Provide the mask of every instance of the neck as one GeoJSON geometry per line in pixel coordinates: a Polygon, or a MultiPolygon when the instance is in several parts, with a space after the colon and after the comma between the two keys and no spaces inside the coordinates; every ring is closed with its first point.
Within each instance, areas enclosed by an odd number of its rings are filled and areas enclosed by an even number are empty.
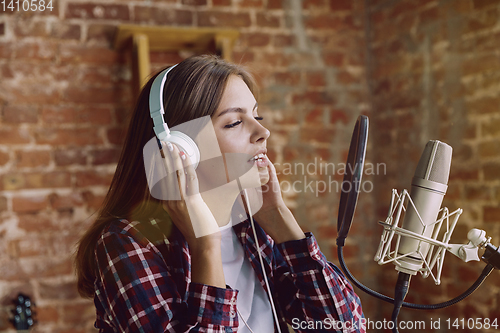
{"type": "Polygon", "coordinates": [[[225,226],[230,220],[232,208],[240,192],[240,188],[236,180],[231,182],[215,188],[208,191],[204,191],[201,195],[203,199],[212,213],[219,226],[220,227],[225,226]]]}

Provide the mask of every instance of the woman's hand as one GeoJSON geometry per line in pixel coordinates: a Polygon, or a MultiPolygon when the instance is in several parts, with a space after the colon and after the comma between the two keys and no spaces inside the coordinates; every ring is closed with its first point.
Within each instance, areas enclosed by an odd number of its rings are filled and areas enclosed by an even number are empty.
{"type": "Polygon", "coordinates": [[[180,194],[180,200],[167,200],[163,202],[163,207],[171,217],[173,222],[183,235],[188,243],[191,259],[191,281],[221,288],[226,288],[221,256],[220,233],[218,225],[212,213],[200,195],[197,175],[187,155],[182,152],[174,145],[168,142],[163,145],[162,151],[168,176],[167,177],[166,187],[168,198],[178,199],[180,194]]]}
{"type": "Polygon", "coordinates": [[[178,149],[176,145],[169,142],[165,143],[161,142],[163,147],[162,151],[167,172],[167,177],[164,189],[168,198],[175,198],[181,200],[169,200],[163,201],[163,206],[172,219],[176,226],[184,236],[191,248],[194,247],[204,241],[211,239],[220,240],[219,228],[213,215],[199,193],[199,188],[198,177],[188,156],[183,152],[178,149]],[[198,239],[202,237],[207,237],[202,240],[198,239]]]}
{"type": "Polygon", "coordinates": [[[263,203],[261,207],[254,217],[268,234],[278,243],[290,240],[304,239],[305,235],[291,212],[285,204],[282,195],[275,167],[268,158],[269,162],[267,168],[269,175],[269,181],[262,188],[263,203]]]}

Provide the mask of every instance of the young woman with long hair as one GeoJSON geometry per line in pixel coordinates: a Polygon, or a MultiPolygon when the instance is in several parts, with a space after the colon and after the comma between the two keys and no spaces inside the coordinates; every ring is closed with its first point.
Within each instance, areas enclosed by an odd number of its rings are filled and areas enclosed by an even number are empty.
{"type": "Polygon", "coordinates": [[[228,63],[214,56],[197,56],[184,60],[169,71],[161,95],[165,111],[164,119],[170,128],[208,116],[216,138],[216,151],[220,150],[221,162],[194,168],[189,157],[175,144],[164,142],[160,143],[162,160],[169,173],[166,187],[180,192],[180,198],[155,198],[150,191],[143,154],[144,148],[155,135],[149,107],[149,98],[155,76],[143,88],[131,120],[117,168],[106,197],[94,223],[80,240],[76,256],[76,266],[79,293],[85,297],[94,298],[97,313],[95,325],[101,332],[288,332],[287,323],[297,331],[309,331],[311,323],[321,323],[321,329],[316,325],[314,331],[364,332],[360,300],[338,268],[326,260],[312,234],[303,232],[282,198],[275,168],[266,155],[266,144],[270,133],[260,122],[255,94],[255,84],[250,74],[239,66],[228,63]],[[262,186],[261,200],[254,210],[252,200],[243,210],[251,213],[255,219],[254,229],[252,219],[232,214],[232,208],[242,189],[262,186]],[[236,181],[231,176],[230,154],[247,156],[243,169],[249,172],[236,181]],[[196,230],[204,230],[201,236],[196,230]]]}

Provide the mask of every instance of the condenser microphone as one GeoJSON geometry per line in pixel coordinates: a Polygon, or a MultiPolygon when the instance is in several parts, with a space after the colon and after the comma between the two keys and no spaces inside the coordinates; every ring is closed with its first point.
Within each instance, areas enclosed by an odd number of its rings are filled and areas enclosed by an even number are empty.
{"type": "MultiPolygon", "coordinates": [[[[411,200],[408,204],[402,226],[403,229],[425,237],[432,237],[434,228],[443,199],[447,190],[452,154],[452,147],[442,142],[436,140],[432,140],[427,143],[421,156],[414,175],[411,186],[410,195],[411,200]]],[[[402,236],[398,251],[398,256],[405,256],[396,261],[396,270],[400,272],[415,275],[422,267],[429,248],[429,243],[407,236],[402,236]]]]}

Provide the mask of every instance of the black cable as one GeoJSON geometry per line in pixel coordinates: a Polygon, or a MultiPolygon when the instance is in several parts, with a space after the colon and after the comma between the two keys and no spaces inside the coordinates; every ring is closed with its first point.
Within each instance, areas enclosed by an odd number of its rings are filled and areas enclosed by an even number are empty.
{"type": "MultiPolygon", "coordinates": [[[[471,294],[483,283],[486,278],[493,270],[495,266],[488,264],[483,270],[481,274],[471,287],[468,288],[465,292],[458,296],[448,301],[436,304],[425,305],[403,302],[401,307],[403,307],[421,310],[433,310],[448,307],[457,303],[461,301],[467,297],[471,294]]],[[[338,256],[341,268],[354,285],[366,293],[381,300],[385,301],[392,304],[394,303],[394,299],[385,295],[376,292],[365,286],[357,280],[353,276],[348,269],[345,263],[343,255],[343,246],[338,246],[338,256]]]]}
{"type": "Polygon", "coordinates": [[[393,323],[393,333],[398,333],[398,320],[397,320],[401,307],[408,292],[409,288],[409,284],[411,276],[410,274],[399,272],[398,275],[398,279],[395,288],[394,306],[392,315],[391,320],[393,323]]]}

